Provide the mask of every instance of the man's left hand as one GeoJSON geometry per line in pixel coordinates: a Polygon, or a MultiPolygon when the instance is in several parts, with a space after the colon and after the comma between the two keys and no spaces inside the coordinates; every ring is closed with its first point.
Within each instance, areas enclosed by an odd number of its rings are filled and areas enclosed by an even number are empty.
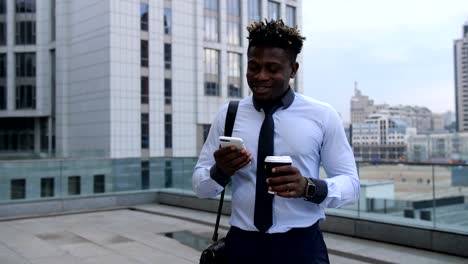
{"type": "Polygon", "coordinates": [[[274,192],[276,195],[287,198],[297,198],[304,197],[305,189],[307,181],[302,175],[298,169],[289,165],[287,166],[276,167],[272,169],[273,177],[267,179],[267,183],[269,186],[269,191],[274,192]]]}

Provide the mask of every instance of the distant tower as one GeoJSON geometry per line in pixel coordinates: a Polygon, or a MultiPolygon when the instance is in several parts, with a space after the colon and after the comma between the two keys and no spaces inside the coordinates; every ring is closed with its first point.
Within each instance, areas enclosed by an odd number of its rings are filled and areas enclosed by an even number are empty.
{"type": "Polygon", "coordinates": [[[468,131],[468,102],[466,99],[468,96],[468,20],[463,26],[463,35],[461,39],[456,39],[454,42],[454,59],[455,87],[455,97],[456,117],[457,131],[468,131]]]}
{"type": "Polygon", "coordinates": [[[351,123],[359,123],[364,122],[364,121],[367,117],[367,115],[373,112],[374,108],[374,104],[373,100],[370,100],[368,96],[366,96],[362,95],[362,93],[358,88],[358,83],[356,80],[354,83],[354,95],[351,99],[350,104],[351,110],[350,108],[351,118],[351,123]]]}

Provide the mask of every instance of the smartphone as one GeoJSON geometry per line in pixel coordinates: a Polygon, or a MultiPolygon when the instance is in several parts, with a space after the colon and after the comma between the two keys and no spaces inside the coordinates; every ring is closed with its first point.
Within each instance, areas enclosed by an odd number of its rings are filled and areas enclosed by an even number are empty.
{"type": "Polygon", "coordinates": [[[219,139],[221,147],[234,146],[235,146],[239,149],[241,149],[244,147],[244,143],[242,138],[236,137],[232,137],[220,136],[219,139]]]}

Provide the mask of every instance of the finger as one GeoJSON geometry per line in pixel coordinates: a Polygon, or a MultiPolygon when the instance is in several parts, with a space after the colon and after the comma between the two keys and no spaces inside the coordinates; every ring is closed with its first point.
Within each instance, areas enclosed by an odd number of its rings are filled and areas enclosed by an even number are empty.
{"type": "Polygon", "coordinates": [[[283,184],[285,185],[270,187],[269,190],[271,191],[276,195],[286,198],[294,198],[298,197],[298,193],[295,188],[291,188],[295,185],[287,184],[283,184]]]}
{"type": "Polygon", "coordinates": [[[284,166],[281,166],[273,168],[272,171],[274,174],[283,175],[294,174],[298,172],[298,169],[292,166],[288,165],[284,166]]]}
{"type": "Polygon", "coordinates": [[[233,168],[235,168],[239,169],[245,166],[251,162],[251,158],[248,156],[244,154],[241,154],[241,155],[234,159],[230,161],[230,165],[231,164],[233,168]]]}
{"type": "Polygon", "coordinates": [[[282,176],[274,176],[267,179],[267,181],[268,185],[275,186],[277,186],[295,182],[299,180],[301,178],[297,175],[284,175],[282,176]]]}

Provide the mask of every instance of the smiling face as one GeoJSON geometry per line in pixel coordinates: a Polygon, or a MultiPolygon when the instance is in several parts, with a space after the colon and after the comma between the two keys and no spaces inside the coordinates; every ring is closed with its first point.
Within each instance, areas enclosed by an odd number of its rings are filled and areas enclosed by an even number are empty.
{"type": "Polygon", "coordinates": [[[246,77],[249,86],[253,93],[253,97],[258,101],[267,102],[275,101],[281,97],[288,89],[290,79],[294,77],[299,66],[297,62],[291,63],[289,59],[288,54],[285,49],[274,47],[257,47],[253,46],[248,49],[248,61],[246,77]]]}

